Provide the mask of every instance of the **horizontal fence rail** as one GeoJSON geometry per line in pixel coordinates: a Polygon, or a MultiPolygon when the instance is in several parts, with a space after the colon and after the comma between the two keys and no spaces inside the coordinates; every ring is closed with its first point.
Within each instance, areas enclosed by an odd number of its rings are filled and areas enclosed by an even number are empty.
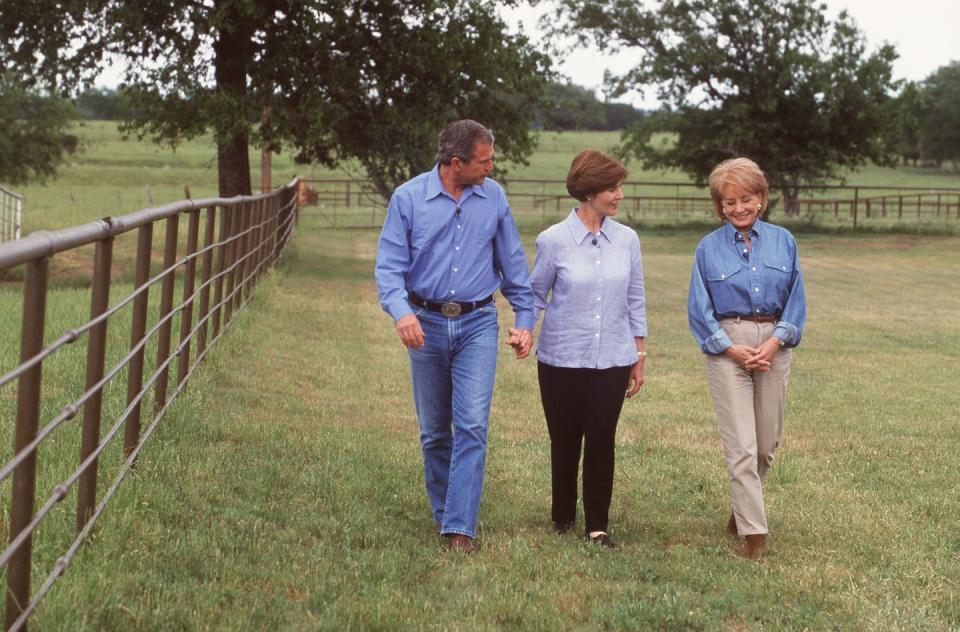
{"type": "Polygon", "coordinates": [[[16,418],[13,457],[0,467],[0,482],[11,479],[8,547],[0,553],[0,566],[6,571],[6,630],[24,629],[31,613],[70,563],[167,410],[202,360],[231,324],[233,316],[250,301],[255,284],[276,261],[292,235],[298,212],[297,179],[264,195],[183,201],[53,232],[39,231],[20,240],[0,245],[0,272],[23,265],[23,302],[19,364],[0,377],[0,389],[16,384],[16,418]],[[94,247],[89,281],[90,319],[45,343],[51,265],[56,255],[94,247]],[[38,570],[32,556],[33,536],[58,504],[76,489],[76,536],[53,563],[40,587],[31,595],[31,572],[38,570]],[[68,351],[79,340],[86,340],[83,392],[70,398],[50,419],[43,416],[43,364],[68,351]],[[39,449],[63,432],[78,415],[82,417],[77,464],[65,478],[56,480],[36,511],[39,449]],[[111,284],[116,273],[114,250],[119,237],[137,237],[133,252],[132,291],[110,306],[111,284]],[[123,344],[114,363],[108,367],[108,325],[129,310],[129,344],[123,344]],[[98,472],[104,469],[100,460],[113,446],[121,459],[98,500],[98,472]],[[125,375],[127,388],[115,391],[121,399],[113,407],[122,411],[114,417],[104,415],[104,396],[110,386],[125,375]],[[162,263],[154,262],[155,228],[162,229],[162,263]],[[151,313],[151,293],[160,295],[151,313]]]}
{"type": "Polygon", "coordinates": [[[23,196],[0,185],[0,242],[5,242],[19,239],[21,235],[22,219],[24,200],[23,196]]]}
{"type": "MultiPolygon", "coordinates": [[[[802,186],[796,198],[781,200],[777,190],[770,191],[777,216],[795,220],[859,227],[868,225],[933,223],[960,224],[960,188],[938,188],[847,185],[843,186],[802,186]]],[[[708,188],[691,183],[639,181],[623,184],[624,199],[619,204],[621,216],[631,223],[650,220],[680,223],[690,221],[710,221],[715,218],[708,188]]],[[[311,206],[331,227],[381,227],[387,204],[370,181],[361,179],[301,179],[300,202],[302,206],[311,206]]],[[[508,179],[505,186],[517,223],[532,222],[543,224],[565,217],[575,203],[566,191],[564,180],[508,179]]]]}

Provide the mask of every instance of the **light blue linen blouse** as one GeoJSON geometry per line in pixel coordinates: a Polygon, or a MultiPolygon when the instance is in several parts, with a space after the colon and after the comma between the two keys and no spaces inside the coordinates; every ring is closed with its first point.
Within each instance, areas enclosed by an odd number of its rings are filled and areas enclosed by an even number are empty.
{"type": "Polygon", "coordinates": [[[634,230],[606,216],[597,235],[590,233],[574,209],[565,220],[543,231],[536,239],[536,256],[531,279],[534,301],[534,318],[545,313],[537,344],[537,354],[540,361],[558,367],[601,369],[620,366],[632,366],[638,360],[634,337],[647,337],[647,328],[643,274],[639,238],[634,230]]]}

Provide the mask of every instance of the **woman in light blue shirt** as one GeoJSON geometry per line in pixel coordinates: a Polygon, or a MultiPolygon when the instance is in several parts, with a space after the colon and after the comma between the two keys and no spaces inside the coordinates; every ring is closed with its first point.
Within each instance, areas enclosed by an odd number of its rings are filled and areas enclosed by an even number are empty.
{"type": "Polygon", "coordinates": [[[618,160],[590,148],[575,156],[565,182],[569,193],[580,202],[565,220],[540,233],[536,241],[537,253],[531,278],[535,318],[545,313],[537,344],[538,374],[542,401],[551,442],[552,486],[552,518],[556,532],[565,533],[574,528],[577,502],[577,476],[582,447],[583,453],[583,497],[586,538],[610,549],[616,545],[608,533],[608,516],[613,487],[615,432],[624,397],[636,395],[644,381],[644,339],[647,334],[644,287],[639,240],[635,231],[612,219],[623,196],[621,186],[627,173],[618,160]]]}
{"type": "Polygon", "coordinates": [[[762,487],[782,435],[786,393],[792,359],[791,349],[799,344],[806,319],[805,293],[795,240],[787,229],[760,221],[768,202],[768,186],[762,170],[748,158],[737,158],[718,164],[708,179],[715,211],[724,224],[704,238],[696,249],[688,296],[688,318],[690,329],[704,354],[707,376],[725,454],[731,489],[732,511],[725,530],[732,535],[746,537],[739,553],[750,559],[759,559],[766,545],[767,527],[762,487]]]}

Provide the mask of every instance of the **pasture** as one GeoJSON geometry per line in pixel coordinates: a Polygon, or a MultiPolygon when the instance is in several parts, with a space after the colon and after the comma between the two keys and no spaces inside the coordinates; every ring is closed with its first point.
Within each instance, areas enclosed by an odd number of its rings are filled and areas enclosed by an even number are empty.
{"type": "MultiPolygon", "coordinates": [[[[692,253],[701,229],[641,229],[650,323],[646,386],[623,407],[610,530],[621,546],[612,553],[549,530],[549,447],[538,396],[534,358],[518,362],[503,345],[490,427],[490,447],[477,554],[467,557],[448,553],[434,532],[425,494],[406,354],[377,303],[373,275],[377,230],[331,230],[308,207],[279,269],[270,275],[163,422],[88,543],[36,612],[37,629],[500,629],[952,629],[960,627],[960,501],[956,480],[960,451],[960,388],[960,236],[797,234],[810,304],[806,335],[795,355],[784,438],[766,488],[772,547],[759,565],[742,561],[722,528],[729,510],[724,463],[698,351],[686,327],[685,300],[692,253]]],[[[216,179],[209,146],[189,144],[172,156],[149,145],[129,146],[113,158],[110,124],[95,123],[85,129],[105,135],[46,189],[28,189],[28,230],[66,226],[145,205],[117,208],[116,195],[132,200],[149,183],[155,204],[178,198],[187,183],[195,196],[212,194],[216,179]],[[58,197],[71,188],[91,195],[89,205],[58,197]]],[[[81,323],[88,306],[69,270],[60,270],[60,291],[48,331],[81,323]]],[[[72,529],[72,494],[35,545],[37,558],[51,564],[72,529]]],[[[15,358],[18,290],[10,280],[2,287],[2,369],[15,358]]],[[[564,135],[553,158],[531,163],[531,177],[561,177],[572,151],[564,135]]],[[[45,396],[51,410],[78,378],[83,356],[77,353],[45,396]]],[[[56,452],[74,460],[68,431],[56,452]]],[[[509,309],[500,298],[502,331],[513,321],[509,309]]],[[[5,421],[13,402],[8,388],[0,399],[5,421]]],[[[277,160],[274,181],[286,181],[290,173],[277,160]]],[[[531,262],[535,228],[523,233],[531,262]]],[[[9,458],[9,421],[1,437],[9,458]]]]}

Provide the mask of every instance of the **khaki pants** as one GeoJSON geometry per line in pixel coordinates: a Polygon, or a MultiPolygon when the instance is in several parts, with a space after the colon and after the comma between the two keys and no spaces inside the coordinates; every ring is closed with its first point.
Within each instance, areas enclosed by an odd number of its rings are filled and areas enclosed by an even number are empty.
{"type": "MultiPolygon", "coordinates": [[[[780,349],[774,357],[770,371],[750,371],[740,366],[731,358],[724,355],[705,355],[706,374],[717,417],[717,421],[726,459],[731,489],[732,504],[738,530],[741,535],[768,533],[763,497],[762,483],[771,465],[782,434],[786,392],[790,372],[792,355],[790,349],[780,349]]],[[[724,319],[719,322],[733,343],[756,347],[772,335],[775,323],[757,323],[748,320],[724,319]]]]}

